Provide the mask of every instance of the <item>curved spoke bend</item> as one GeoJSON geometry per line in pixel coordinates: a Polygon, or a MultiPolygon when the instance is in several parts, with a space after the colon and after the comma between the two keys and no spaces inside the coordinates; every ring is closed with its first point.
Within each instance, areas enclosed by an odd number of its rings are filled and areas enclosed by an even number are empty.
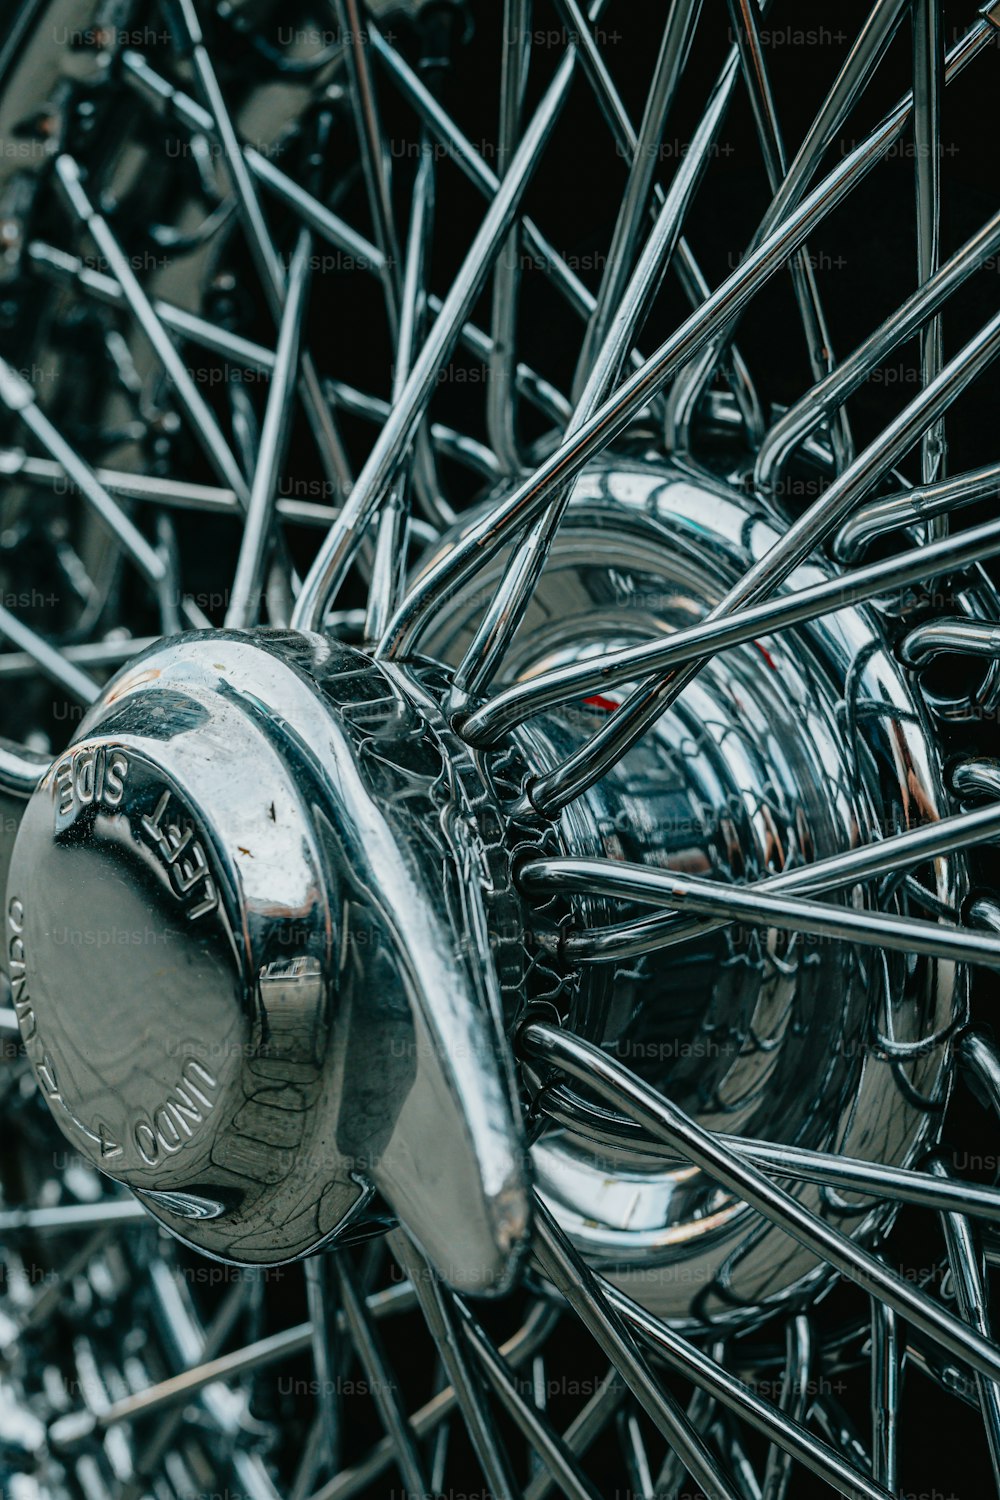
{"type": "MultiPolygon", "coordinates": [[[[850,605],[881,598],[930,581],[939,575],[1000,554],[1000,522],[987,522],[917,551],[911,550],[784,595],[775,600],[714,613],[703,623],[678,630],[664,638],[538,675],[500,692],[462,720],[462,733],[472,745],[489,745],[536,712],[629,682],[651,670],[667,670],[823,616],[850,605]]],[[[974,498],[995,488],[991,465],[989,474],[969,478],[968,489],[974,498]]]]}
{"type": "Polygon", "coordinates": [[[550,1025],[532,1021],[521,1033],[521,1044],[530,1056],[549,1062],[592,1089],[665,1143],[673,1146],[710,1177],[806,1247],[836,1271],[882,1301],[927,1336],[991,1381],[1000,1380],[1000,1349],[987,1338],[889,1270],[880,1261],[817,1216],[642,1081],[597,1048],[550,1025]]]}
{"type": "Polygon", "coordinates": [[[751,886],[733,886],[637,864],[608,860],[555,857],[549,860],[530,861],[522,867],[521,879],[528,893],[591,893],[668,907],[675,910],[752,926],[797,931],[891,951],[909,952],[1000,968],[1000,941],[975,930],[898,914],[829,905],[815,900],[771,894],[763,881],[751,886]]]}
{"type": "MultiPolygon", "coordinates": [[[[911,115],[912,101],[907,95],[867,137],[845,156],[704,302],[545,462],[486,517],[471,526],[449,554],[419,578],[391,623],[379,651],[390,658],[412,650],[443,597],[476,574],[480,566],[534,519],[554,492],[611,442],[680,369],[726,327],[770,277],[899,140],[911,115]]],[[[950,53],[949,80],[956,78],[973,59],[989,46],[995,29],[984,18],[975,24],[950,53]]],[[[342,571],[323,562],[324,594],[332,592],[342,571]]]]}
{"type": "MultiPolygon", "coordinates": [[[[879,479],[903,456],[951,403],[1000,354],[1000,312],[980,330],[925,389],[913,400],[786,531],[711,612],[710,619],[719,619],[741,604],[753,603],[772,592],[835,529],[879,479]]],[[[664,678],[652,679],[636,688],[592,739],[553,770],[538,779],[529,791],[530,801],[535,810],[549,817],[589,788],[638,741],[651,723],[671,705],[708,659],[703,657],[664,678]]]]}
{"type": "MultiPolygon", "coordinates": [[[[681,167],[674,178],[634,272],[623,288],[615,277],[615,295],[620,296],[615,317],[594,356],[569,425],[570,435],[584,424],[619,374],[636,328],[676,246],[685,213],[707,164],[709,150],[721,125],[728,102],[734,67],[732,59],[723,70],[681,167]]],[[[485,617],[454,674],[453,708],[460,711],[465,701],[484,692],[500,664],[540,576],[573,490],[569,485],[554,497],[514,552],[485,617]]],[[[590,329],[601,330],[607,320],[596,309],[590,329]]],[[[643,159],[651,157],[647,144],[643,159]]]]}

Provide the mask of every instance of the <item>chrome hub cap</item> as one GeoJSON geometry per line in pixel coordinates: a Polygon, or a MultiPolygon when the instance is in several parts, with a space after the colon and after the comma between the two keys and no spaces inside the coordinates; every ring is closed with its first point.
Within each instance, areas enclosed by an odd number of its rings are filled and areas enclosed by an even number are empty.
{"type": "Polygon", "coordinates": [[[181,1239],[212,1256],[255,1265],[286,1261],[363,1227],[374,1188],[404,1217],[447,1280],[470,1291],[503,1290],[510,1282],[528,1230],[529,1202],[511,1070],[503,1065],[501,977],[510,986],[511,894],[496,837],[497,814],[467,752],[460,760],[426,686],[419,698],[362,654],[320,638],[276,632],[188,637],[148,653],[119,678],[31,799],[13,855],[8,910],[12,946],[25,965],[15,1001],[28,1054],[61,1130],[92,1164],[128,1187],[181,1239]],[[482,965],[478,941],[489,928],[500,934],[496,968],[482,965]]]}

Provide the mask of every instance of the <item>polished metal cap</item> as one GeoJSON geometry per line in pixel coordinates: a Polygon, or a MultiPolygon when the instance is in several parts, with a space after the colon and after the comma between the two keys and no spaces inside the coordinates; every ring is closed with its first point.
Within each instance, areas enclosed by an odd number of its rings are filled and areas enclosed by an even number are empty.
{"type": "Polygon", "coordinates": [[[491,928],[515,929],[503,901],[514,902],[503,854],[487,822],[491,795],[471,757],[457,762],[432,691],[319,636],[263,631],[205,633],[155,647],[118,677],[34,793],[17,836],[8,888],[8,938],[17,1011],[29,1057],[57,1121],[75,1148],[102,1170],[130,1187],[165,1225],[196,1248],[224,1259],[263,1265],[303,1255],[335,1236],[364,1232],[389,1204],[452,1285],[484,1293],[509,1284],[529,1226],[527,1169],[507,1045],[491,928]]]}

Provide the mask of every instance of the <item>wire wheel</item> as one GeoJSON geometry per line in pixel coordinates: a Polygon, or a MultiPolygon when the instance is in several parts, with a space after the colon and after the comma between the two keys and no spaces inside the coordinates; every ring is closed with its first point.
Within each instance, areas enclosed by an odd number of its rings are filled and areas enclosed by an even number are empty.
{"type": "Polygon", "coordinates": [[[839,6],[802,24],[780,4],[616,6],[275,0],[20,0],[0,49],[2,863],[6,894],[0,1321],[0,1489],[13,1500],[344,1500],[355,1494],[793,1498],[981,1495],[1000,1483],[1000,1355],[989,1321],[1000,1207],[994,1139],[1000,1062],[988,1031],[991,971],[999,969],[1000,603],[990,570],[1000,551],[990,394],[1000,329],[989,288],[1000,247],[981,138],[999,19],[924,0],[839,6]]]}

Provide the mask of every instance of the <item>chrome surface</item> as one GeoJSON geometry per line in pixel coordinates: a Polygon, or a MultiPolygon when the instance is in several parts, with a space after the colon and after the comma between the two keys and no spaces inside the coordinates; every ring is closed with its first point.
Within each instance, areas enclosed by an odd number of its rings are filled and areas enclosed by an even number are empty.
{"type": "MultiPolygon", "coordinates": [[[[699,876],[717,882],[782,881],[887,835],[930,833],[947,807],[927,716],[914,698],[875,614],[845,608],[779,637],[762,636],[716,657],[676,708],[553,828],[558,849],[596,860],[610,878],[637,863],[652,873],[673,872],[671,889],[692,891],[699,876]],[[863,765],[852,755],[850,726],[864,707],[867,754],[863,765]]],[[[650,921],[639,923],[638,943],[619,958],[612,947],[600,968],[588,967],[556,1001],[571,1030],[600,1045],[711,1128],[902,1165],[915,1160],[933,1130],[932,1119],[915,1101],[947,1090],[948,1036],[965,1015],[964,982],[944,956],[927,964],[892,958],[881,917],[871,940],[886,950],[880,957],[818,938],[761,933],[741,924],[713,939],[687,943],[680,967],[669,955],[638,957],[650,921]],[[883,1056],[877,1038],[891,1036],[892,1057],[883,1056]]],[[[767,509],[690,468],[600,467],[580,479],[509,652],[502,686],[513,700],[556,675],[583,680],[589,662],[613,660],[629,641],[670,643],[690,622],[706,617],[736,578],[773,547],[776,537],[767,509]]],[[[740,1206],[679,1163],[670,1174],[627,1153],[597,1155],[566,1131],[533,1148],[540,1188],[579,1245],[650,1310],[674,1318],[726,1319],[727,1301],[737,1302],[740,1319],[787,1293],[813,1267],[808,1256],[777,1255],[775,1240],[755,1231],[749,1237],[740,1206]]],[[[528,762],[542,770],[614,718],[625,690],[590,667],[589,691],[521,728],[528,762]]],[[[623,914],[590,882],[591,896],[566,903],[573,887],[552,860],[553,881],[541,896],[555,911],[556,951],[572,955],[577,928],[599,931],[623,914]]],[[[424,648],[443,661],[459,659],[475,626],[477,603],[501,573],[504,559],[480,571],[473,601],[449,600],[424,648]]],[[[955,908],[965,880],[958,858],[936,864],[936,899],[955,908]]],[[[824,569],[802,566],[787,582],[790,601],[823,581],[824,569]]],[[[448,538],[422,565],[430,573],[452,548],[448,538]]],[[[857,1212],[850,1232],[870,1235],[875,1219],[857,1212]]],[[[944,929],[928,922],[924,937],[942,941],[944,929]]],[[[811,1208],[823,1212],[823,1193],[806,1194],[811,1208]]],[[[900,944],[913,952],[919,920],[900,944]]]]}
{"type": "Polygon", "coordinates": [[[470,757],[462,767],[426,687],[408,697],[401,677],[323,638],[271,632],[183,637],[145,653],[127,667],[44,778],[26,810],[13,852],[6,902],[14,1002],[29,1059],[64,1135],[93,1165],[128,1187],[181,1239],[213,1256],[248,1264],[280,1263],[361,1227],[377,1187],[451,1283],[484,1292],[508,1286],[529,1230],[527,1184],[512,1076],[504,1061],[501,981],[516,988],[518,954],[508,954],[518,898],[505,891],[498,815],[470,757]],[[495,967],[483,961],[492,926],[500,935],[495,967]],[[233,775],[234,764],[255,768],[246,786],[233,775]]]}
{"type": "Polygon", "coordinates": [[[783,0],[647,7],[516,0],[16,0],[0,60],[0,865],[6,927],[0,969],[0,1494],[13,1500],[345,1500],[354,1495],[798,1499],[816,1492],[981,1500],[974,1458],[1000,1483],[1000,1355],[990,1294],[1000,1265],[1000,1057],[990,1031],[1000,947],[1000,597],[989,391],[1000,343],[987,137],[999,10],[894,0],[822,9],[804,46],[783,0]]]}

